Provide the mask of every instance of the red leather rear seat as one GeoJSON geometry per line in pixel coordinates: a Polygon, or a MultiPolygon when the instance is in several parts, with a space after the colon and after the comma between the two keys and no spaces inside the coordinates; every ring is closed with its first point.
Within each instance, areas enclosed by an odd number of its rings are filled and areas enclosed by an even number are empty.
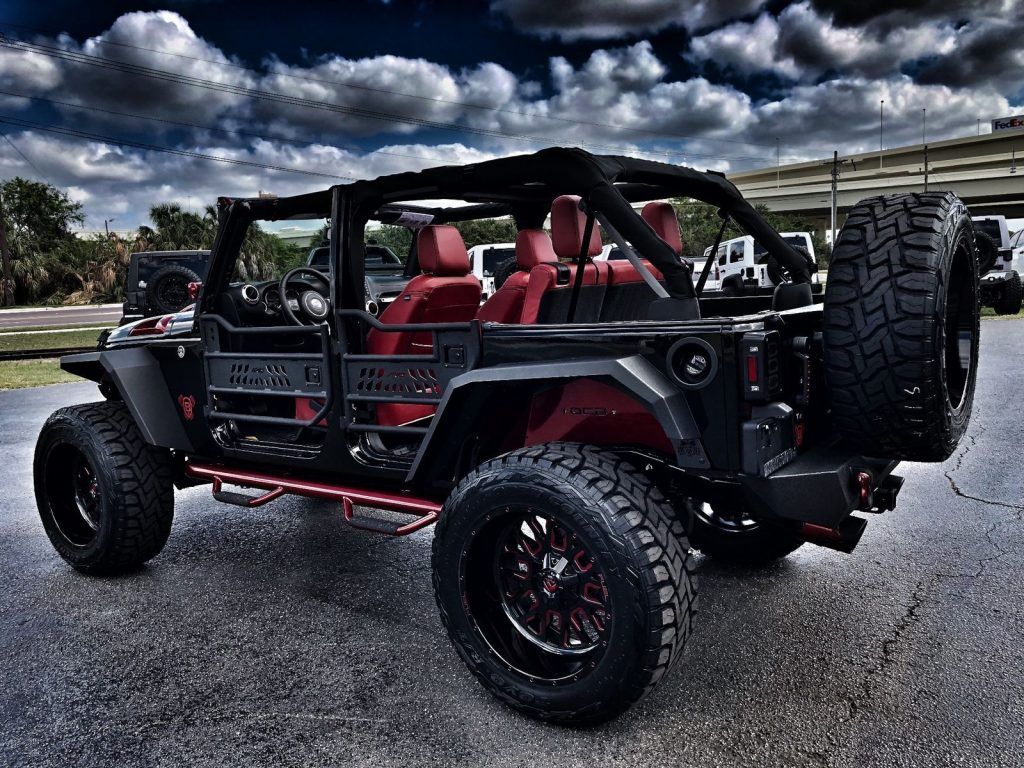
{"type": "MultiPolygon", "coordinates": [[[[627,260],[615,260],[607,262],[609,273],[608,288],[601,312],[601,321],[617,321],[645,319],[647,307],[656,297],[652,289],[644,281],[638,270],[627,260]]],[[[682,252],[682,244],[679,226],[673,207],[667,202],[650,202],[642,209],[641,216],[662,240],[669,244],[677,254],[682,252]]],[[[648,260],[642,260],[657,280],[662,281],[664,276],[648,260]]]]}
{"type": "MultiPolygon", "coordinates": [[[[470,272],[470,263],[463,239],[455,227],[444,225],[432,225],[421,228],[417,238],[417,252],[421,274],[412,279],[398,298],[379,316],[382,323],[395,325],[428,323],[467,322],[473,319],[480,305],[481,284],[470,272]]],[[[433,333],[409,331],[383,331],[374,329],[367,336],[367,349],[369,354],[389,355],[404,354],[431,355],[433,333]]],[[[377,409],[378,423],[384,425],[402,424],[432,414],[436,409],[432,406],[393,404],[380,404],[377,409]]]]}
{"type": "MultiPolygon", "coordinates": [[[[521,268],[484,304],[477,316],[482,321],[529,324],[565,322],[576,272],[576,264],[561,264],[556,259],[576,260],[581,249],[586,217],[579,208],[579,197],[561,196],[554,200],[551,211],[551,237],[549,245],[546,236],[541,230],[524,230],[516,240],[517,261],[521,268]]],[[[585,264],[583,282],[574,322],[590,322],[599,320],[601,305],[608,280],[608,268],[604,262],[585,264]]],[[[588,246],[588,255],[592,257],[601,253],[600,233],[595,223],[588,246]]]]}
{"type": "Polygon", "coordinates": [[[557,263],[558,259],[552,247],[551,239],[546,232],[540,229],[525,229],[518,232],[515,243],[515,252],[518,268],[483,305],[477,314],[477,318],[482,321],[510,324],[520,324],[531,272],[538,265],[547,263],[552,264],[557,263]]]}

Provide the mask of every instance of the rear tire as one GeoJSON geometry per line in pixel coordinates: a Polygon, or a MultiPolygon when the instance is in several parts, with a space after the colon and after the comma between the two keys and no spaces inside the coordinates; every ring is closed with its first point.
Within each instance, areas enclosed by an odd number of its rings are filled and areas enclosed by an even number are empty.
{"type": "Polygon", "coordinates": [[[35,496],[44,529],[58,554],[75,568],[86,573],[111,574],[132,571],[159,553],[168,539],[173,517],[173,491],[170,453],[146,443],[125,405],[119,402],[102,402],[61,408],[49,417],[40,434],[35,451],[34,470],[35,496]]]}
{"type": "Polygon", "coordinates": [[[805,543],[804,539],[794,530],[751,518],[739,510],[723,509],[695,501],[687,501],[689,516],[693,521],[690,537],[691,545],[703,554],[717,561],[731,566],[745,568],[756,568],[765,566],[789,555],[805,543]]]}
{"type": "Polygon", "coordinates": [[[992,269],[996,262],[999,248],[995,240],[988,235],[979,231],[975,231],[975,243],[978,257],[979,273],[982,276],[992,269]]]}
{"type": "Polygon", "coordinates": [[[447,501],[436,529],[433,550],[433,585],[442,620],[459,655],[482,684],[501,701],[532,718],[563,723],[586,724],[604,721],[622,712],[649,692],[676,662],[691,631],[696,608],[696,593],[690,553],[683,527],[658,489],[626,462],[597,448],[568,443],[550,443],[518,450],[482,464],[460,481],[447,501]]]}
{"type": "Polygon", "coordinates": [[[832,257],[825,291],[823,325],[825,374],[830,393],[834,425],[850,444],[869,456],[920,461],[940,461],[949,457],[965,432],[971,411],[976,379],[979,333],[979,280],[972,225],[965,205],[952,193],[923,193],[867,198],[853,207],[840,233],[832,257]]]}
{"type": "Polygon", "coordinates": [[[1022,281],[1019,274],[1014,273],[1004,286],[999,298],[992,306],[998,315],[1015,315],[1020,312],[1024,301],[1024,289],[1022,289],[1022,281]]]}

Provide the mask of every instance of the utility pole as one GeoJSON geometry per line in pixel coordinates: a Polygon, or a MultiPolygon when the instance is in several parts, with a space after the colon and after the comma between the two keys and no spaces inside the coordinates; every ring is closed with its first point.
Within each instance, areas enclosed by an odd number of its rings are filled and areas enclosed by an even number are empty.
{"type": "Polygon", "coordinates": [[[6,219],[4,214],[2,192],[0,192],[0,257],[2,257],[2,296],[3,306],[13,306],[15,302],[12,268],[12,258],[9,249],[7,237],[6,219]]]}
{"type": "Polygon", "coordinates": [[[830,173],[831,177],[831,242],[834,248],[837,226],[838,181],[840,173],[840,166],[851,161],[845,159],[841,161],[838,158],[838,151],[835,150],[831,162],[825,161],[822,165],[831,165],[831,169],[830,173]]]}
{"type": "Polygon", "coordinates": [[[978,118],[977,121],[977,135],[979,136],[981,135],[980,118],[978,118]]]}
{"type": "Polygon", "coordinates": [[[924,150],[924,192],[928,192],[929,172],[929,166],[928,147],[925,143],[924,150]]]}
{"type": "Polygon", "coordinates": [[[780,165],[780,139],[776,136],[776,144],[777,166],[777,188],[781,187],[780,186],[780,172],[781,174],[780,165]]]}
{"type": "Polygon", "coordinates": [[[927,112],[926,108],[922,108],[922,144],[926,144],[926,126],[927,112]]]}
{"type": "Polygon", "coordinates": [[[879,128],[880,134],[879,169],[881,172],[883,165],[883,144],[884,146],[883,137],[884,139],[883,128],[884,99],[880,101],[880,119],[879,128]]]}

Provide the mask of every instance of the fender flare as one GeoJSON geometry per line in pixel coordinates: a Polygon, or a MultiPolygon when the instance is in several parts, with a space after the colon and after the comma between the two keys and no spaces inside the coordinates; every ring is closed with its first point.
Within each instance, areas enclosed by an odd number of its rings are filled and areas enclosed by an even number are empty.
{"type": "Polygon", "coordinates": [[[465,436],[471,434],[477,422],[474,417],[483,404],[480,398],[496,386],[516,386],[583,379],[593,379],[608,383],[635,397],[658,420],[675,449],[677,466],[706,470],[710,464],[700,440],[700,433],[683,391],[672,384],[666,375],[641,355],[618,358],[589,358],[566,361],[502,365],[474,370],[455,377],[447,387],[407,476],[408,483],[429,484],[451,473],[445,470],[457,460],[465,436]]]}
{"type": "Polygon", "coordinates": [[[159,363],[148,348],[143,345],[121,349],[103,350],[61,357],[61,368],[75,375],[98,382],[106,378],[113,382],[135,421],[145,441],[153,445],[192,453],[194,448],[178,416],[179,411],[167,386],[159,363]]]}

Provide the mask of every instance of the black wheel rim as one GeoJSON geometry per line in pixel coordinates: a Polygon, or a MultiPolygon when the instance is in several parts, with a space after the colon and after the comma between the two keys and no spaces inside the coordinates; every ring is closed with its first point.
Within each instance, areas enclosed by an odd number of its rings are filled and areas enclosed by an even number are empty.
{"type": "Polygon", "coordinates": [[[977,287],[970,261],[972,257],[966,239],[962,237],[954,250],[950,272],[944,319],[944,347],[943,362],[947,396],[953,412],[961,411],[965,403],[972,371],[972,365],[976,352],[978,330],[976,321],[977,287]]]}
{"type": "Polygon", "coordinates": [[[742,508],[738,507],[716,509],[706,502],[694,501],[692,505],[693,514],[699,521],[716,530],[724,533],[738,535],[751,532],[759,528],[759,523],[748,515],[742,508]]]}
{"type": "Polygon", "coordinates": [[[463,563],[464,592],[471,619],[490,650],[508,669],[530,678],[556,683],[577,680],[595,667],[607,648],[613,617],[605,574],[591,547],[564,520],[528,507],[509,507],[493,518],[471,539],[463,563]]]}
{"type": "Polygon", "coordinates": [[[44,480],[48,503],[47,510],[53,525],[61,537],[74,547],[85,547],[92,543],[98,534],[101,522],[102,496],[100,485],[95,469],[86,455],[74,445],[62,444],[52,449],[47,462],[44,480]]]}
{"type": "Polygon", "coordinates": [[[157,288],[157,296],[161,305],[172,310],[177,310],[183,308],[188,300],[188,291],[186,282],[182,278],[174,277],[168,277],[161,281],[157,288]]]}

